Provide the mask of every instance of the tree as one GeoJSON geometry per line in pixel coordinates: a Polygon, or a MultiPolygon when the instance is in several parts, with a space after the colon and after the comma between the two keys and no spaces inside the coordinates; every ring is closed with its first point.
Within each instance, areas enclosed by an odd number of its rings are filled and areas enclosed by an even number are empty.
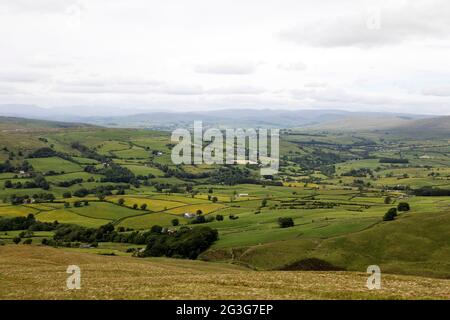
{"type": "Polygon", "coordinates": [[[203,213],[202,210],[198,209],[196,212],[197,215],[201,215],[203,213]]]}
{"type": "Polygon", "coordinates": [[[138,208],[138,204],[133,204],[133,209],[137,209],[138,208]]]}
{"type": "Polygon", "coordinates": [[[125,200],[122,198],[121,198],[118,200],[118,204],[122,206],[123,204],[124,206],[125,200]]]}
{"type": "Polygon", "coordinates": [[[64,197],[62,198],[71,198],[72,196],[71,192],[64,192],[62,196],[64,197]]]}
{"type": "Polygon", "coordinates": [[[384,199],[384,203],[387,204],[393,203],[392,202],[392,198],[389,196],[388,196],[384,199]]]}
{"type": "Polygon", "coordinates": [[[81,207],[81,201],[75,201],[73,205],[75,206],[73,207],[81,207]]]}
{"type": "Polygon", "coordinates": [[[19,237],[15,237],[14,236],[13,241],[15,244],[19,244],[21,242],[21,238],[19,237]]]}
{"type": "Polygon", "coordinates": [[[216,220],[219,221],[223,221],[224,219],[223,215],[217,214],[216,216],[216,220]]]}
{"type": "Polygon", "coordinates": [[[28,245],[30,245],[32,243],[32,239],[30,238],[29,238],[25,240],[24,239],[23,244],[28,245]]]}
{"type": "Polygon", "coordinates": [[[179,219],[176,218],[171,221],[171,222],[173,226],[178,226],[179,224],[179,219]]]}
{"type": "Polygon", "coordinates": [[[281,228],[286,228],[294,226],[294,222],[292,218],[288,217],[281,217],[278,219],[278,223],[281,228]]]}
{"type": "Polygon", "coordinates": [[[69,208],[70,207],[70,203],[69,202],[65,202],[64,205],[65,208],[69,208]]]}
{"type": "Polygon", "coordinates": [[[198,224],[205,223],[206,221],[205,217],[201,215],[198,216],[196,216],[192,221],[191,219],[191,224],[198,224]]]}
{"type": "Polygon", "coordinates": [[[408,211],[410,210],[410,206],[409,203],[403,202],[402,202],[398,204],[397,210],[400,211],[408,211]]]}
{"type": "Polygon", "coordinates": [[[5,181],[4,186],[6,188],[12,188],[13,186],[12,182],[10,180],[6,180],[8,181],[5,181]]]}
{"type": "Polygon", "coordinates": [[[213,198],[212,196],[212,202],[214,203],[218,201],[218,199],[215,195],[213,198]]]}
{"type": "Polygon", "coordinates": [[[261,203],[261,207],[266,207],[267,203],[267,199],[263,199],[261,203]]]}
{"type": "Polygon", "coordinates": [[[140,206],[141,210],[146,210],[147,206],[148,205],[144,203],[140,206]]]}
{"type": "Polygon", "coordinates": [[[105,195],[103,193],[99,193],[98,195],[97,193],[97,196],[100,201],[104,201],[105,199],[105,195]]]}
{"type": "Polygon", "coordinates": [[[388,210],[385,214],[383,218],[384,221],[390,221],[394,220],[397,215],[397,210],[396,208],[392,208],[388,210]]]}
{"type": "Polygon", "coordinates": [[[163,228],[161,226],[157,225],[153,225],[150,230],[151,233],[161,233],[163,228]]]}
{"type": "Polygon", "coordinates": [[[86,189],[86,188],[82,188],[77,190],[72,194],[76,197],[84,197],[88,195],[89,194],[89,190],[86,189]]]}
{"type": "Polygon", "coordinates": [[[89,201],[85,200],[84,202],[84,206],[89,206],[89,201]]]}

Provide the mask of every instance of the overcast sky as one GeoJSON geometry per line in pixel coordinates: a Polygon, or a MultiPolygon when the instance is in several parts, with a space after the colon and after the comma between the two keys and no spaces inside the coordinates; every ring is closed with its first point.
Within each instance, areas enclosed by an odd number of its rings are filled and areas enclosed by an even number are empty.
{"type": "Polygon", "coordinates": [[[316,108],[437,114],[450,114],[450,0],[392,0],[388,1],[340,0],[301,1],[297,0],[0,0],[0,104],[28,104],[47,107],[83,106],[157,110],[196,110],[234,108],[311,109],[316,108]]]}

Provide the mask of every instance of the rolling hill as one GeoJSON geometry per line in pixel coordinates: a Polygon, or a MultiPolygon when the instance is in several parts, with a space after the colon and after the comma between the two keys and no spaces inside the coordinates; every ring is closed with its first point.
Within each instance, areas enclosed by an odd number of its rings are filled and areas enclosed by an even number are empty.
{"type": "Polygon", "coordinates": [[[394,134],[398,134],[415,135],[419,134],[423,136],[444,135],[450,135],[450,116],[443,116],[441,117],[436,117],[424,119],[419,119],[406,124],[401,125],[390,129],[388,131],[394,134]]]}

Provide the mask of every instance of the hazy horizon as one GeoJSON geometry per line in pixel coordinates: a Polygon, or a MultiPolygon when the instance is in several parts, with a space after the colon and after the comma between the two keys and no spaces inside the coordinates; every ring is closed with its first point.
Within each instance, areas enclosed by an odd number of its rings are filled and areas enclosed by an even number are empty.
{"type": "Polygon", "coordinates": [[[0,105],[0,116],[14,116],[26,118],[27,114],[31,118],[47,118],[52,119],[48,115],[60,116],[65,115],[70,118],[76,116],[80,118],[86,118],[90,117],[101,118],[128,116],[162,113],[174,114],[185,113],[217,113],[233,111],[256,111],[261,112],[266,111],[271,113],[275,112],[282,113],[298,113],[303,111],[308,112],[325,113],[337,113],[362,114],[383,114],[419,116],[432,117],[448,116],[449,114],[441,114],[422,112],[383,111],[375,110],[351,110],[344,108],[292,108],[290,109],[286,108],[256,107],[226,107],[215,109],[185,109],[175,108],[171,109],[153,108],[135,108],[131,107],[125,108],[111,108],[107,106],[73,106],[45,107],[33,105],[24,105],[16,104],[0,105]]]}

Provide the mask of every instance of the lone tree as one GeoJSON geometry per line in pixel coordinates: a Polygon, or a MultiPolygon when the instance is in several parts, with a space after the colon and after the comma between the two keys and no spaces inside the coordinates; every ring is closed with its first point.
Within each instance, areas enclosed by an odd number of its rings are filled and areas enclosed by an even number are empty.
{"type": "Polygon", "coordinates": [[[196,212],[197,215],[201,215],[203,213],[202,210],[198,209],[196,212]]]}
{"type": "Polygon", "coordinates": [[[292,218],[288,217],[281,217],[278,219],[278,223],[281,228],[286,228],[294,226],[294,222],[292,218]]]}
{"type": "Polygon", "coordinates": [[[217,214],[216,216],[216,220],[219,221],[223,221],[224,219],[223,215],[217,214]]]}
{"type": "Polygon", "coordinates": [[[218,201],[218,199],[215,195],[213,198],[212,196],[212,202],[214,203],[218,201]]]}
{"type": "Polygon", "coordinates": [[[389,196],[388,196],[384,199],[384,203],[387,204],[393,203],[392,202],[392,198],[389,196]]]}
{"type": "Polygon", "coordinates": [[[123,198],[121,198],[118,200],[118,204],[120,205],[124,205],[125,201],[123,198]]]}
{"type": "Polygon", "coordinates": [[[133,209],[138,209],[138,204],[133,204],[133,209]]]}
{"type": "Polygon", "coordinates": [[[397,210],[396,208],[392,208],[388,210],[385,214],[383,218],[384,221],[390,221],[394,220],[397,215],[397,210]]]}
{"type": "Polygon", "coordinates": [[[19,244],[21,242],[21,238],[19,237],[15,237],[14,236],[13,241],[15,244],[19,244]]]}
{"type": "Polygon", "coordinates": [[[410,210],[410,206],[409,203],[403,202],[402,202],[398,204],[397,210],[400,211],[408,211],[410,210]]]}
{"type": "Polygon", "coordinates": [[[173,226],[178,226],[179,224],[179,219],[176,218],[171,221],[171,222],[173,226]]]}
{"type": "Polygon", "coordinates": [[[141,210],[146,210],[147,206],[148,205],[144,203],[140,206],[141,210]]]}
{"type": "Polygon", "coordinates": [[[267,203],[267,199],[263,199],[261,203],[261,207],[266,207],[267,203]]]}

